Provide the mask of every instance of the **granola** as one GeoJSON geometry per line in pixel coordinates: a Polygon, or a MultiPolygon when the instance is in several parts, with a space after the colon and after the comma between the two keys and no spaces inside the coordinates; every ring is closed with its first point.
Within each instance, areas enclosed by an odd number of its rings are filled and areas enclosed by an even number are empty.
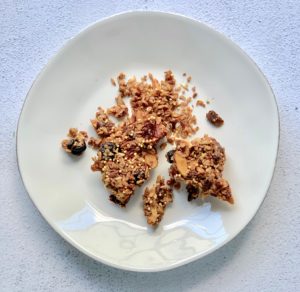
{"type": "Polygon", "coordinates": [[[68,139],[64,139],[62,142],[62,146],[64,150],[68,153],[70,153],[77,156],[81,155],[86,149],[86,140],[88,137],[87,133],[84,131],[78,131],[78,129],[74,128],[70,128],[69,131],[68,135],[68,139]]]}
{"type": "Polygon", "coordinates": [[[150,72],[148,75],[150,82],[150,84],[145,77],[139,81],[134,77],[130,78],[126,83],[126,77],[124,73],[121,73],[118,77],[119,93],[122,98],[129,97],[133,112],[142,111],[150,115],[154,115],[158,117],[162,118],[162,122],[167,129],[167,131],[175,134],[179,137],[186,138],[197,132],[198,128],[196,125],[196,118],[193,114],[192,109],[189,105],[191,98],[187,99],[182,95],[182,86],[187,90],[189,85],[177,85],[176,81],[172,72],[170,70],[165,72],[165,76],[164,80],[158,81],[150,72]],[[181,101],[180,96],[184,99],[181,101]]]}
{"type": "Polygon", "coordinates": [[[155,185],[150,188],[146,188],[144,194],[143,198],[144,208],[144,213],[147,219],[147,223],[154,226],[158,224],[162,220],[164,213],[165,209],[173,200],[172,189],[166,186],[164,178],[158,175],[155,185]]]}
{"type": "MultiPolygon", "coordinates": [[[[233,204],[233,199],[228,182],[222,176],[225,160],[225,151],[215,139],[207,136],[189,142],[185,139],[196,133],[198,129],[191,101],[197,106],[205,107],[205,103],[201,100],[196,100],[197,94],[195,85],[190,89],[192,77],[184,73],[187,81],[178,85],[171,70],[164,72],[163,80],[158,80],[150,73],[144,76],[138,80],[134,77],[127,79],[124,73],[120,73],[116,80],[112,78],[110,83],[117,88],[116,104],[106,110],[100,107],[91,123],[97,135],[89,139],[88,144],[97,150],[97,156],[93,158],[92,170],[101,172],[102,181],[110,193],[109,199],[124,208],[137,188],[143,185],[149,177],[151,172],[158,164],[157,148],[164,150],[168,143],[173,145],[176,141],[176,149],[170,150],[166,156],[171,166],[169,170],[170,178],[166,183],[162,177],[158,176],[155,185],[145,190],[143,198],[144,204],[144,211],[148,224],[155,226],[162,220],[166,206],[173,201],[172,188],[179,189],[182,182],[186,183],[189,201],[199,197],[214,196],[233,204]],[[132,112],[131,116],[124,100],[128,97],[132,112]],[[111,120],[111,116],[118,119],[116,123],[111,120]]],[[[69,138],[62,141],[62,146],[66,152],[76,155],[80,155],[86,150],[87,133],[71,127],[68,134],[69,138]]],[[[216,112],[210,110],[205,117],[216,126],[221,126],[224,121],[216,112]]]]}
{"type": "Polygon", "coordinates": [[[93,140],[93,145],[97,144],[99,148],[97,157],[93,158],[94,162],[92,166],[92,171],[102,171],[102,179],[106,187],[111,190],[110,200],[117,204],[124,207],[128,202],[137,187],[142,185],[148,178],[150,174],[150,170],[156,167],[158,162],[156,146],[159,141],[166,135],[166,130],[160,118],[148,115],[141,112],[137,112],[117,126],[114,126],[112,131],[109,136],[100,137],[98,140],[93,140]]]}
{"type": "Polygon", "coordinates": [[[213,138],[206,135],[204,137],[195,139],[190,142],[183,140],[177,141],[176,150],[167,154],[167,158],[171,165],[169,171],[170,177],[177,181],[183,181],[187,184],[186,188],[188,193],[188,199],[189,201],[200,197],[213,196],[233,204],[234,201],[229,184],[222,176],[225,160],[225,152],[223,147],[213,138]]]}

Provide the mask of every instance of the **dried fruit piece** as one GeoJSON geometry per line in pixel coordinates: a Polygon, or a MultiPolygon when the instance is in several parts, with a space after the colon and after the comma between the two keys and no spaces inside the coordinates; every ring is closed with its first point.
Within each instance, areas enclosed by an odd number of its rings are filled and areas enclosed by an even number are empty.
{"type": "Polygon", "coordinates": [[[173,163],[174,161],[174,156],[175,150],[171,150],[167,152],[166,155],[167,160],[169,163],[173,163]]]}
{"type": "Polygon", "coordinates": [[[184,181],[187,185],[188,199],[189,201],[199,197],[213,196],[232,204],[234,201],[229,184],[222,176],[225,160],[225,154],[224,149],[215,139],[206,135],[199,139],[195,139],[188,144],[184,141],[177,141],[176,150],[174,157],[174,161],[169,170],[170,177],[176,181],[184,181]]]}
{"type": "Polygon", "coordinates": [[[212,124],[217,127],[219,127],[223,125],[224,124],[224,120],[214,111],[212,110],[210,111],[206,114],[206,116],[207,120],[212,124]]]}
{"type": "Polygon", "coordinates": [[[70,153],[77,156],[81,155],[86,149],[86,145],[87,133],[83,131],[79,131],[75,128],[70,128],[69,131],[68,136],[71,138],[67,139],[64,139],[62,142],[62,146],[64,150],[68,153],[70,153]]]}

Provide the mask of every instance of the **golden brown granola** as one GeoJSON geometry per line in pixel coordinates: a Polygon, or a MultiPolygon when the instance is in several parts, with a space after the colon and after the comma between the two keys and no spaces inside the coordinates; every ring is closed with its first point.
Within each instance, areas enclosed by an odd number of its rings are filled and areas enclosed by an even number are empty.
{"type": "Polygon", "coordinates": [[[143,198],[144,208],[144,213],[147,219],[147,223],[154,226],[158,224],[162,220],[166,206],[170,204],[173,200],[172,190],[165,184],[165,179],[158,175],[155,185],[150,188],[146,188],[144,194],[143,198]]]}
{"type": "Polygon", "coordinates": [[[150,82],[142,78],[139,82],[135,77],[130,78],[126,83],[126,77],[124,73],[121,73],[118,77],[119,91],[122,98],[129,97],[133,112],[138,111],[143,111],[148,114],[163,118],[162,121],[168,131],[173,133],[182,138],[185,138],[195,133],[199,129],[196,125],[196,118],[193,114],[192,109],[189,105],[191,98],[185,98],[184,101],[180,101],[181,91],[182,86],[188,91],[188,85],[181,85],[177,86],[173,73],[170,71],[166,71],[164,80],[158,81],[150,72],[148,75],[150,82]]]}
{"type": "MultiPolygon", "coordinates": [[[[118,93],[115,104],[106,111],[99,107],[95,117],[91,122],[97,134],[97,137],[91,137],[88,144],[97,150],[97,156],[93,158],[91,169],[102,173],[102,181],[110,192],[110,200],[124,208],[137,188],[149,178],[151,170],[158,165],[157,145],[165,137],[159,147],[162,151],[168,143],[173,144],[176,140],[176,149],[167,152],[167,158],[171,165],[169,170],[170,178],[166,184],[161,176],[157,177],[156,184],[150,188],[146,188],[144,195],[144,212],[150,225],[157,225],[162,219],[166,206],[173,201],[171,187],[177,189],[181,187],[180,181],[185,182],[188,193],[188,200],[211,195],[233,204],[233,200],[228,182],[222,177],[222,173],[225,160],[225,151],[216,140],[207,136],[189,142],[184,140],[197,132],[196,118],[190,105],[193,99],[197,97],[196,87],[189,88],[192,77],[188,76],[185,83],[178,85],[171,70],[164,72],[164,79],[159,81],[150,72],[139,80],[134,77],[127,80],[124,73],[120,73],[116,81],[112,77],[111,84],[118,87],[118,93]],[[129,110],[124,102],[124,98],[129,98],[132,113],[129,117],[129,110]],[[109,117],[109,114],[122,121],[114,123],[109,117]],[[185,96],[190,91],[190,97],[185,96]]],[[[80,155],[86,148],[87,133],[73,128],[69,131],[69,139],[63,140],[62,145],[66,152],[80,155]]],[[[209,112],[206,117],[216,124],[224,121],[215,113],[209,112]]],[[[205,107],[205,103],[199,99],[195,104],[205,107]]],[[[182,76],[187,77],[186,72],[182,76]]]]}
{"type": "Polygon", "coordinates": [[[117,118],[122,118],[128,115],[128,109],[123,100],[121,96],[119,94],[116,98],[116,105],[115,105],[108,109],[107,113],[112,115],[116,117],[117,118]]]}
{"type": "Polygon", "coordinates": [[[188,198],[189,201],[199,197],[213,196],[233,204],[234,202],[229,184],[222,176],[225,160],[225,153],[224,149],[215,139],[205,135],[204,137],[192,140],[191,142],[184,140],[178,140],[176,143],[176,149],[167,153],[167,159],[171,164],[169,171],[170,177],[177,181],[183,181],[187,184],[188,198]]]}
{"type": "Polygon", "coordinates": [[[166,135],[166,131],[165,127],[162,123],[160,118],[153,116],[144,114],[143,112],[138,112],[114,128],[110,135],[97,140],[99,147],[98,155],[93,160],[92,171],[102,171],[102,179],[105,185],[111,191],[110,200],[122,206],[125,206],[134,192],[137,186],[141,186],[148,178],[150,174],[150,170],[156,167],[158,161],[156,147],[157,143],[166,135]]]}
{"type": "Polygon", "coordinates": [[[74,155],[81,155],[86,149],[86,140],[88,137],[87,133],[84,131],[78,131],[78,129],[74,128],[70,128],[69,130],[68,137],[70,138],[62,140],[62,146],[65,151],[74,155]]]}

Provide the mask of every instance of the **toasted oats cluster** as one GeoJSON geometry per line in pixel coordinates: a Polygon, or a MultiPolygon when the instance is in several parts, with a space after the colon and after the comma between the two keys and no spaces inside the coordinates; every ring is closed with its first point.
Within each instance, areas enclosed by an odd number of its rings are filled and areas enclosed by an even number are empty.
{"type": "Polygon", "coordinates": [[[86,140],[88,137],[87,133],[84,131],[78,131],[78,129],[74,128],[70,128],[69,131],[68,135],[68,139],[64,139],[62,142],[62,146],[64,150],[68,153],[79,156],[80,155],[86,150],[86,140]]]}
{"type": "Polygon", "coordinates": [[[150,188],[146,188],[144,194],[143,198],[144,208],[144,213],[147,219],[147,223],[154,226],[158,224],[162,220],[164,213],[165,209],[173,200],[172,190],[165,183],[165,179],[160,176],[158,176],[154,185],[150,188]]]}
{"type": "Polygon", "coordinates": [[[109,131],[105,130],[102,132],[111,134],[102,135],[97,139],[92,139],[88,142],[98,149],[98,154],[93,160],[92,171],[102,171],[102,179],[106,187],[111,191],[110,200],[122,206],[125,206],[137,187],[142,185],[148,179],[150,174],[150,170],[156,167],[158,162],[156,146],[161,139],[166,136],[167,131],[160,118],[137,111],[129,118],[117,125],[111,127],[112,123],[103,112],[101,108],[92,123],[98,133],[99,131],[97,120],[104,121],[109,127],[109,131]]]}
{"type": "Polygon", "coordinates": [[[176,81],[172,72],[170,71],[166,71],[164,80],[159,81],[150,73],[139,81],[134,77],[126,81],[125,76],[122,72],[118,77],[119,93],[122,98],[129,97],[133,112],[142,111],[150,115],[162,118],[162,122],[168,131],[168,135],[174,134],[179,137],[186,138],[195,133],[199,129],[196,125],[196,118],[193,114],[192,108],[189,105],[192,99],[183,95],[183,90],[188,90],[188,84],[182,85],[177,85],[176,81]]]}
{"type": "Polygon", "coordinates": [[[188,200],[190,201],[199,197],[213,196],[232,204],[234,202],[229,184],[222,176],[225,160],[225,153],[224,149],[215,139],[205,135],[204,137],[195,139],[190,142],[183,140],[177,140],[176,149],[167,155],[167,159],[171,164],[169,171],[170,177],[177,181],[183,181],[186,183],[186,187],[188,194],[188,200]]]}

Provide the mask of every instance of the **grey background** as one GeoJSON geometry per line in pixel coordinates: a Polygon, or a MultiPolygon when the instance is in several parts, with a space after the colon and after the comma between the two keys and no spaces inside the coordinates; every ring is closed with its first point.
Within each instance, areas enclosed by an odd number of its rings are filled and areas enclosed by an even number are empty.
{"type": "Polygon", "coordinates": [[[170,1],[70,1],[66,0],[38,1],[11,1],[1,0],[0,5],[0,214],[0,291],[207,291],[300,291],[300,185],[300,68],[300,1],[170,1]],[[118,12],[137,9],[170,11],[184,14],[204,22],[226,35],[244,49],[257,63],[270,81],[278,101],[281,121],[281,135],[279,155],[274,177],[266,199],[255,218],[234,240],[219,250],[203,259],[172,271],[149,274],[142,274],[117,270],[93,261],[77,251],[56,234],[42,218],[27,196],[18,172],[15,151],[15,133],[19,114],[27,92],[36,76],[47,62],[66,41],[92,22],[118,12]]]}

